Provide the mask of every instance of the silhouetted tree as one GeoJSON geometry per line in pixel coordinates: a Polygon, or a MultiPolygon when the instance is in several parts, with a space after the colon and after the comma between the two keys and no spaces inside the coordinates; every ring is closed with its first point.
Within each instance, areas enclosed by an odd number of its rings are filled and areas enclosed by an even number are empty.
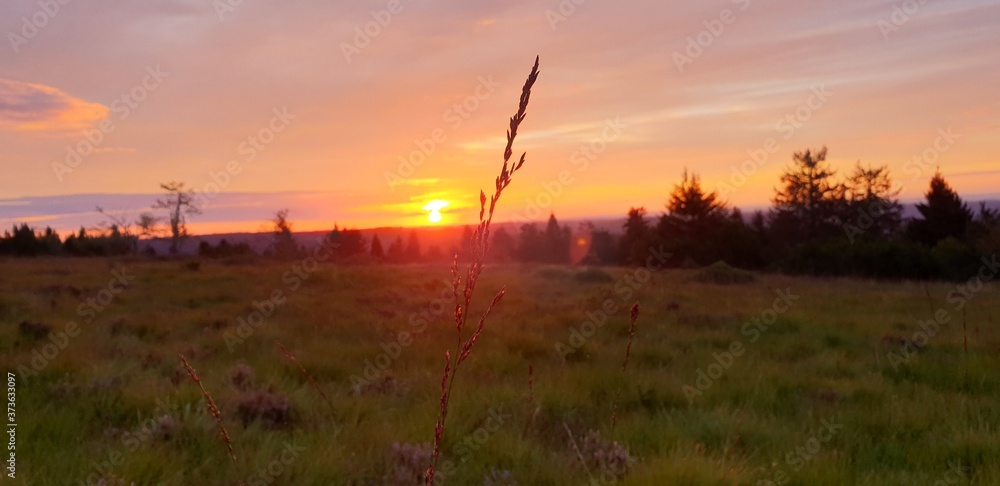
{"type": "Polygon", "coordinates": [[[409,234],[405,250],[405,260],[408,262],[418,262],[421,258],[421,250],[418,236],[416,230],[411,230],[409,234]]]}
{"type": "Polygon", "coordinates": [[[194,199],[194,190],[186,189],[184,182],[169,182],[159,186],[167,192],[169,196],[157,200],[151,208],[156,209],[164,209],[168,211],[168,220],[172,239],[170,249],[171,254],[176,254],[182,239],[187,237],[186,216],[200,214],[201,210],[197,206],[194,199]]]}
{"type": "Polygon", "coordinates": [[[463,227],[463,233],[461,239],[460,246],[458,249],[458,258],[460,262],[464,262],[471,261],[472,257],[473,232],[470,226],[467,225],[463,227]]]}
{"type": "Polygon", "coordinates": [[[446,260],[446,256],[439,245],[429,245],[426,256],[426,260],[430,262],[441,262],[446,260]]]}
{"type": "Polygon", "coordinates": [[[967,230],[972,217],[972,213],[959,196],[944,179],[941,173],[937,170],[930,182],[930,188],[925,195],[926,203],[917,204],[917,210],[921,213],[921,218],[912,220],[908,226],[907,231],[908,235],[912,240],[932,247],[945,238],[952,237],[960,241],[965,239],[967,230]]]}
{"type": "Polygon", "coordinates": [[[592,248],[599,262],[605,265],[614,265],[620,262],[622,258],[621,251],[621,247],[618,238],[607,230],[596,230],[592,235],[592,248]]]}
{"type": "Polygon", "coordinates": [[[199,256],[210,258],[221,258],[244,257],[254,255],[255,253],[246,242],[240,242],[234,245],[230,243],[224,238],[214,247],[206,241],[201,241],[198,250],[199,256]]]}
{"type": "Polygon", "coordinates": [[[569,227],[560,227],[554,214],[550,214],[542,244],[542,258],[545,263],[564,264],[569,263],[569,249],[571,233],[569,227]]]}
{"type": "Polygon", "coordinates": [[[387,261],[394,263],[402,263],[406,261],[406,254],[404,241],[401,236],[397,236],[395,240],[390,245],[386,254],[387,261]]]}
{"type": "Polygon", "coordinates": [[[778,234],[785,244],[793,244],[819,239],[836,234],[840,229],[839,219],[843,214],[844,186],[834,181],[835,172],[825,161],[828,150],[824,147],[816,152],[809,150],[793,153],[793,164],[785,169],[781,177],[782,189],[776,189],[776,194],[773,200],[774,212],[771,226],[778,234]]]}
{"type": "Polygon", "coordinates": [[[151,213],[144,212],[140,214],[135,223],[138,229],[139,236],[143,236],[150,237],[154,236],[160,232],[159,224],[161,220],[151,213]]]}
{"type": "Polygon", "coordinates": [[[706,193],[702,190],[699,177],[695,174],[689,175],[685,168],[680,183],[674,186],[667,204],[667,212],[661,216],[657,227],[659,238],[668,250],[679,259],[689,259],[698,264],[703,265],[722,259],[726,259],[721,247],[734,243],[723,238],[728,213],[724,204],[715,192],[706,193]]]}
{"type": "Polygon", "coordinates": [[[298,258],[302,252],[292,232],[292,224],[288,219],[288,209],[283,209],[276,212],[274,218],[272,219],[274,239],[273,243],[274,249],[273,255],[277,258],[298,258]]]}
{"type": "Polygon", "coordinates": [[[501,227],[493,232],[491,238],[491,245],[489,253],[487,256],[490,260],[497,262],[510,262],[516,258],[517,245],[514,239],[504,227],[501,227]]]}
{"type": "Polygon", "coordinates": [[[637,208],[630,208],[626,221],[623,225],[624,233],[620,241],[621,247],[622,263],[631,266],[641,266],[645,264],[649,252],[649,248],[652,244],[651,231],[648,223],[645,219],[646,210],[641,207],[637,208]]]}
{"type": "Polygon", "coordinates": [[[855,235],[864,235],[870,238],[887,238],[897,233],[901,223],[902,207],[896,198],[901,190],[892,188],[891,176],[887,166],[871,167],[864,168],[859,161],[845,183],[846,200],[848,204],[845,225],[845,229],[852,242],[855,235]]]}
{"type": "Polygon", "coordinates": [[[973,242],[976,249],[982,256],[989,256],[995,254],[1000,254],[1000,210],[992,209],[988,208],[986,202],[981,202],[978,217],[974,222],[972,232],[973,242]]]}
{"type": "MultiPolygon", "coordinates": [[[[50,245],[45,239],[39,239],[34,230],[24,223],[19,226],[13,225],[12,232],[5,232],[4,236],[0,241],[0,254],[4,254],[22,257],[32,257],[45,254],[49,251],[50,245]]],[[[48,227],[47,232],[53,235],[56,234],[48,227]]]]}
{"type": "MultiPolygon", "coordinates": [[[[113,240],[116,246],[124,242],[127,246],[129,253],[137,253],[138,249],[138,236],[133,233],[133,225],[134,221],[124,212],[119,212],[115,213],[104,210],[100,205],[96,207],[97,212],[107,218],[98,224],[98,228],[113,240]]],[[[115,254],[119,254],[116,248],[115,254]]]]}
{"type": "Polygon", "coordinates": [[[518,261],[527,262],[538,262],[542,261],[543,252],[544,246],[542,237],[534,223],[521,225],[517,250],[518,261]]]}
{"type": "Polygon", "coordinates": [[[62,243],[57,232],[50,227],[46,227],[42,236],[38,237],[41,252],[48,255],[56,255],[62,252],[62,243]]]}
{"type": "Polygon", "coordinates": [[[335,227],[328,236],[328,241],[327,245],[331,248],[335,259],[342,260],[367,253],[368,251],[368,245],[363,235],[358,230],[346,229],[340,229],[336,224],[335,227]]]}
{"type": "Polygon", "coordinates": [[[112,255],[123,255],[132,253],[136,250],[135,237],[127,235],[120,231],[117,225],[112,225],[105,234],[97,236],[97,244],[105,247],[103,254],[112,255]]]}
{"type": "Polygon", "coordinates": [[[134,249],[134,237],[125,237],[119,230],[117,226],[113,225],[105,230],[95,230],[90,233],[82,226],[78,233],[69,235],[62,244],[63,252],[73,256],[99,256],[124,255],[132,253],[134,249]]]}
{"type": "Polygon", "coordinates": [[[377,234],[372,236],[371,249],[371,255],[376,259],[380,261],[385,260],[385,255],[383,247],[380,239],[377,234]]]}

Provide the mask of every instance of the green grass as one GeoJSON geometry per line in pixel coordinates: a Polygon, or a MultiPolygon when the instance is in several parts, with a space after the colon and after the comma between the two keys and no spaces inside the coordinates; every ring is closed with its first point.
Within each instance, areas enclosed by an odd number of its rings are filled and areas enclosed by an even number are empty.
{"type": "MultiPolygon", "coordinates": [[[[563,429],[565,423],[579,440],[593,429],[609,435],[611,407],[618,386],[623,390],[615,436],[636,460],[623,484],[748,484],[788,478],[786,484],[932,484],[960,464],[962,484],[1000,484],[1000,329],[1000,296],[991,282],[967,303],[969,355],[963,353],[962,313],[945,299],[954,284],[927,284],[933,301],[928,304],[923,284],[758,275],[753,280],[727,285],[698,282],[698,271],[661,271],[636,289],[622,280],[634,270],[515,266],[490,266],[481,279],[477,310],[506,282],[507,290],[458,381],[448,421],[443,460],[458,463],[446,484],[480,484],[491,469],[508,470],[522,484],[585,484],[588,480],[563,429]],[[944,309],[950,319],[920,352],[894,370],[887,355],[902,349],[892,338],[912,336],[931,315],[931,307],[944,309]],[[570,355],[556,351],[607,300],[617,309],[570,355]],[[774,307],[777,289],[799,296],[753,343],[744,325],[774,307]],[[736,342],[744,351],[691,402],[682,387],[693,385],[736,342]],[[627,338],[628,306],[637,299],[642,307],[627,375],[619,372],[627,338]],[[491,409],[508,415],[501,425],[484,435],[491,409]],[[535,404],[528,404],[528,363],[533,364],[535,404]],[[825,420],[842,426],[830,437],[819,433],[825,420]]],[[[317,484],[381,484],[394,444],[432,442],[445,349],[454,348],[453,304],[430,305],[436,297],[450,297],[449,271],[446,265],[341,267],[327,264],[295,278],[294,262],[233,265],[204,260],[196,272],[177,262],[88,259],[0,260],[0,364],[6,372],[27,364],[46,341],[19,334],[18,323],[27,320],[49,324],[57,334],[72,320],[81,330],[35,377],[18,376],[18,476],[28,484],[75,484],[115,457],[109,476],[138,484],[317,484]],[[255,370],[255,387],[288,397],[293,426],[271,430],[256,422],[244,428],[238,418],[239,390],[228,381],[229,370],[242,361],[255,370]],[[196,386],[181,369],[177,353],[186,355],[221,409],[239,461],[233,466],[196,386]],[[112,269],[123,267],[136,278],[89,322],[77,307],[107,287],[112,269]],[[286,300],[230,352],[225,336],[277,289],[286,300]],[[362,394],[352,393],[352,378],[394,345],[404,330],[413,339],[362,394]],[[332,411],[275,345],[279,339],[313,376],[335,405],[332,411]],[[174,418],[167,435],[151,428],[149,419],[167,412],[174,418]]]]}

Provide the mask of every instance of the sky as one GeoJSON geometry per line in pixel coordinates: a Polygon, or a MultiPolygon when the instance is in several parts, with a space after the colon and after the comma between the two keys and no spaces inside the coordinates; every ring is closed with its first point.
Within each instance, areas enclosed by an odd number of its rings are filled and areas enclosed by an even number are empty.
{"type": "Polygon", "coordinates": [[[828,146],[830,164],[843,175],[857,163],[889,166],[905,201],[919,199],[937,167],[965,199],[1000,198],[1000,62],[1000,3],[983,0],[827,2],[736,0],[692,2],[573,0],[479,2],[399,0],[338,2],[221,0],[133,2],[122,0],[7,0],[0,9],[0,226],[23,222],[65,231],[100,221],[97,206],[122,217],[136,217],[160,197],[160,184],[179,180],[198,192],[203,213],[188,220],[194,233],[266,230],[276,210],[287,208],[295,229],[428,225],[429,207],[440,207],[441,224],[470,224],[478,218],[478,190],[491,188],[501,163],[507,125],[536,54],[541,72],[514,148],[527,153],[526,163],[504,195],[496,219],[516,221],[624,215],[631,206],[642,206],[657,215],[686,167],[731,204],[746,208],[766,206],[794,152],[828,146]]]}

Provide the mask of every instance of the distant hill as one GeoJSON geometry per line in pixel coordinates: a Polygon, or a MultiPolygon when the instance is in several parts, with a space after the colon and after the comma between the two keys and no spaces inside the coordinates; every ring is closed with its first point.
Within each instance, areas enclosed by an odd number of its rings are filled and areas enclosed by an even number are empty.
{"type": "MultiPolygon", "coordinates": [[[[457,226],[433,226],[409,228],[405,227],[384,227],[363,229],[359,230],[369,243],[374,235],[378,235],[385,250],[398,237],[406,241],[411,231],[416,231],[422,251],[426,252],[431,246],[438,246],[446,255],[459,248],[465,225],[457,226]]],[[[273,242],[273,232],[257,232],[255,233],[234,233],[199,235],[194,235],[185,240],[179,249],[181,254],[195,254],[202,241],[214,246],[224,239],[231,244],[246,242],[256,253],[261,253],[269,249],[273,242]]],[[[596,229],[603,229],[619,234],[625,218],[603,217],[604,218],[560,220],[560,225],[567,226],[576,231],[581,223],[590,222],[596,229]]],[[[297,232],[293,234],[299,243],[306,248],[313,248],[329,231],[317,231],[297,232]]],[[[145,248],[152,248],[160,255],[169,253],[170,239],[162,237],[144,241],[140,244],[145,248]]],[[[519,233],[521,224],[508,222],[494,222],[493,231],[504,229],[514,236],[519,233]]],[[[546,223],[542,221],[536,223],[541,229],[546,223]]],[[[475,225],[468,225],[470,229],[474,229],[475,225]]]]}
{"type": "MultiPolygon", "coordinates": [[[[394,227],[384,227],[364,229],[360,230],[369,243],[373,235],[377,235],[386,249],[398,237],[406,241],[411,231],[416,231],[423,251],[436,244],[446,255],[459,246],[465,226],[429,226],[416,228],[394,227]]],[[[200,235],[189,237],[181,247],[180,254],[195,254],[200,243],[204,241],[214,246],[224,239],[231,243],[246,242],[256,253],[262,253],[271,247],[273,240],[273,234],[269,232],[239,233],[200,235]]],[[[559,220],[560,224],[569,227],[575,232],[581,224],[589,222],[597,229],[606,230],[614,234],[620,234],[625,220],[625,215],[620,217],[606,216],[592,218],[559,220]]],[[[295,232],[295,237],[303,247],[312,248],[328,231],[295,232]]],[[[167,254],[169,250],[169,237],[143,241],[142,246],[152,248],[159,254],[167,254]]],[[[494,230],[504,229],[514,236],[519,234],[521,223],[498,222],[493,224],[494,230]]],[[[912,218],[919,216],[915,203],[903,203],[903,219],[912,218]]],[[[1000,210],[1000,200],[986,200],[986,207],[993,210],[1000,210]]],[[[754,207],[743,210],[744,217],[749,221],[755,211],[767,208],[754,207]]],[[[978,215],[980,201],[968,201],[967,205],[978,215]]],[[[659,218],[660,210],[649,215],[650,219],[659,218]]],[[[541,228],[545,226],[545,221],[535,222],[541,228]]]]}

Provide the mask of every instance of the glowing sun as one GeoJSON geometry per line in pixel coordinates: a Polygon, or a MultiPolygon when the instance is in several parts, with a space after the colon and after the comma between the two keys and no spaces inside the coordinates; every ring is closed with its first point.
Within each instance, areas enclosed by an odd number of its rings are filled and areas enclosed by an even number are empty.
{"type": "Polygon", "coordinates": [[[429,212],[428,217],[428,221],[433,224],[440,223],[443,218],[441,210],[450,205],[447,201],[437,199],[430,201],[421,208],[429,212]]]}

